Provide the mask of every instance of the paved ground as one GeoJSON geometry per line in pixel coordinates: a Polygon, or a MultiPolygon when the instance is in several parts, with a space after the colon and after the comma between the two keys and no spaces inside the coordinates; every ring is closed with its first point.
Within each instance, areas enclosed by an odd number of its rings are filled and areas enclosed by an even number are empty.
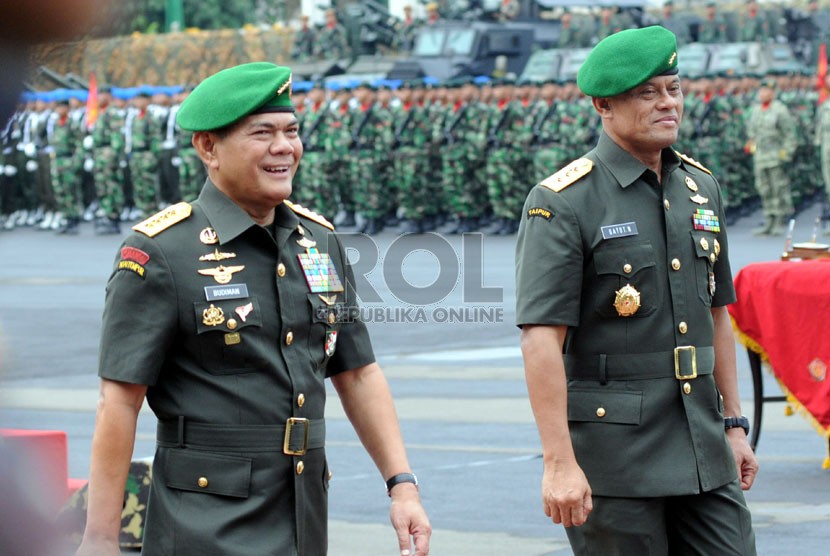
{"type": "MultiPolygon", "coordinates": [[[[405,256],[400,277],[386,270],[397,255],[415,246],[402,244],[391,231],[375,239],[383,261],[366,278],[381,299],[374,307],[387,307],[370,325],[378,357],[387,372],[396,400],[412,463],[422,482],[422,494],[435,529],[432,554],[439,556],[570,555],[563,529],[549,523],[541,512],[538,491],[541,474],[538,439],[527,400],[514,320],[513,237],[484,237],[478,250],[475,237],[463,248],[459,237],[433,237],[405,256]],[[445,298],[430,300],[428,287],[416,293],[425,310],[424,320],[401,312],[412,302],[400,289],[402,279],[420,287],[454,278],[445,298]],[[436,308],[457,309],[455,316],[435,312],[436,308]],[[444,241],[456,255],[447,256],[444,241]]],[[[0,426],[60,429],[68,431],[71,476],[87,476],[96,396],[96,356],[104,285],[120,238],[98,238],[86,228],[80,237],[68,238],[24,229],[0,234],[0,318],[6,349],[5,379],[0,397],[0,426]]],[[[758,455],[763,470],[749,496],[761,555],[824,554],[830,533],[830,472],[820,469],[827,446],[801,416],[785,417],[782,403],[766,407],[758,455]]],[[[326,410],[329,418],[329,459],[334,475],[330,492],[331,556],[376,556],[395,554],[395,538],[387,522],[387,501],[381,481],[344,416],[333,390],[326,410]]],[[[783,239],[756,239],[749,234],[758,217],[740,219],[731,229],[731,255],[734,272],[752,262],[777,259],[784,246],[783,239]]],[[[140,418],[135,458],[151,456],[154,442],[154,419],[146,411],[140,418]]],[[[746,356],[739,350],[740,385],[746,413],[751,413],[751,384],[746,356]]],[[[795,240],[809,240],[817,208],[799,215],[795,240]]],[[[764,380],[769,392],[776,392],[775,380],[768,374],[764,380]]],[[[361,257],[372,258],[354,238],[361,257]]]]}

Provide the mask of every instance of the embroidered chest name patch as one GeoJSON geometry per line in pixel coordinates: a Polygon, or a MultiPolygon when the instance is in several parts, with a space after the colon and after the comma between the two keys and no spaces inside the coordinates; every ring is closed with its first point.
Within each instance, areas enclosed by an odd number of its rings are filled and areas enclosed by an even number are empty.
{"type": "Polygon", "coordinates": [[[706,231],[718,233],[720,230],[719,217],[715,215],[714,210],[698,208],[692,216],[694,230],[701,231],[706,231]]]}
{"type": "Polygon", "coordinates": [[[207,301],[211,301],[225,299],[236,299],[249,297],[247,284],[243,283],[241,284],[230,284],[222,286],[208,286],[204,288],[207,301]]]}
{"type": "Polygon", "coordinates": [[[621,237],[634,236],[639,234],[636,222],[629,222],[627,223],[614,224],[601,227],[602,238],[606,240],[621,237]]]}
{"type": "Polygon", "coordinates": [[[298,258],[306,279],[309,288],[312,293],[335,292],[343,292],[344,288],[338,275],[335,267],[328,253],[323,253],[316,252],[312,253],[304,253],[298,254],[298,258]]]}

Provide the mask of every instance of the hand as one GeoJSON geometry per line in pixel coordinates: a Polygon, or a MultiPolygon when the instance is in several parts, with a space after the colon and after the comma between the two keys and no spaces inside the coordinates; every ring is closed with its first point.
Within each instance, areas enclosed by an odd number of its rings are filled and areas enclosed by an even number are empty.
{"type": "Polygon", "coordinates": [[[90,539],[84,536],[82,543],[78,549],[75,556],[122,556],[117,538],[112,540],[106,539],[90,539]]]}
{"type": "Polygon", "coordinates": [[[415,485],[407,484],[399,484],[392,488],[392,504],[390,508],[390,519],[398,537],[401,556],[429,556],[429,544],[431,533],[431,526],[425,511],[422,506],[415,485]],[[410,537],[414,540],[415,551],[412,553],[412,544],[410,537]]]}
{"type": "Polygon", "coordinates": [[[750,446],[745,433],[742,428],[733,428],[726,431],[727,438],[733,451],[733,454],[738,472],[742,490],[749,490],[754,482],[755,477],[759,469],[759,464],[750,446]]]}
{"type": "Polygon", "coordinates": [[[575,460],[565,462],[559,461],[550,464],[546,464],[542,482],[542,488],[543,506],[545,514],[552,519],[554,523],[560,523],[566,527],[584,525],[592,509],[591,489],[583,472],[575,460]]]}

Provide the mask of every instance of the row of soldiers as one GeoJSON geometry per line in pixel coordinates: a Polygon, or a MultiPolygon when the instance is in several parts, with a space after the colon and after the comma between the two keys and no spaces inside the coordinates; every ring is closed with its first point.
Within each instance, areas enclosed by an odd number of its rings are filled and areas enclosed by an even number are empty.
{"type": "MultiPolygon", "coordinates": [[[[365,83],[332,91],[317,84],[295,94],[306,153],[295,183],[298,200],[326,214],[344,213],[343,224],[352,225],[354,211],[363,214],[363,230],[373,234],[398,215],[406,219],[405,232],[431,231],[449,218],[456,233],[485,229],[495,234],[514,233],[528,188],[593,147],[601,126],[589,99],[580,94],[574,82],[514,83],[509,80],[460,79],[441,85],[418,83],[380,83],[375,88],[365,83]]],[[[685,112],[677,147],[709,166],[722,183],[729,214],[735,218],[757,206],[751,155],[743,151],[747,141],[747,122],[762,76],[734,77],[725,75],[684,81],[685,112]]],[[[813,76],[778,75],[780,98],[790,109],[802,133],[799,133],[789,173],[796,207],[810,200],[821,187],[820,162],[812,142],[817,102],[813,76]]]]}
{"type": "Polygon", "coordinates": [[[61,89],[45,93],[26,93],[19,108],[2,130],[0,170],[0,225],[4,229],[36,225],[43,230],[56,230],[62,234],[77,234],[82,220],[94,220],[96,232],[102,234],[120,234],[120,221],[136,220],[180,199],[194,199],[205,178],[204,168],[190,142],[190,138],[175,127],[175,115],[179,104],[188,94],[182,87],[142,87],[131,89],[114,89],[102,87],[88,108],[88,92],[61,89]]]}
{"type": "MultiPolygon", "coordinates": [[[[401,83],[388,81],[324,87],[322,83],[295,83],[294,96],[305,152],[295,183],[294,200],[349,227],[360,224],[358,229],[372,235],[404,218],[403,231],[419,233],[439,228],[456,233],[484,230],[497,234],[515,233],[525,195],[532,186],[593,147],[601,126],[591,103],[572,82],[523,83],[483,78],[459,78],[443,84],[428,79],[401,83]]],[[[6,228],[39,222],[46,229],[55,228],[55,213],[62,214],[60,232],[75,233],[83,216],[82,206],[97,207],[96,232],[118,233],[120,221],[149,214],[168,203],[196,198],[205,178],[204,168],[190,142],[190,135],[175,127],[175,114],[187,91],[163,92],[141,89],[127,93],[122,90],[99,93],[98,112],[93,123],[81,99],[35,99],[22,108],[3,130],[3,171],[0,177],[0,211],[6,228]]],[[[685,114],[677,147],[708,166],[721,181],[730,215],[735,216],[757,204],[750,155],[745,152],[747,116],[757,94],[760,76],[736,78],[723,76],[684,81],[685,114]]],[[[798,144],[788,172],[796,206],[811,198],[821,186],[819,160],[812,142],[817,102],[813,76],[778,75],[779,96],[799,123],[798,144]]]]}

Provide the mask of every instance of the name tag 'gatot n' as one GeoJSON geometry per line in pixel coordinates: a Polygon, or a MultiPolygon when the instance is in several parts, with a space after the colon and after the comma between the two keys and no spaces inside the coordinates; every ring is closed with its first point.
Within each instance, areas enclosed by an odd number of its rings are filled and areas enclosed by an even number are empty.
{"type": "Polygon", "coordinates": [[[606,240],[623,237],[634,236],[639,234],[636,222],[629,222],[627,223],[614,224],[603,226],[601,228],[602,237],[606,240]]]}

